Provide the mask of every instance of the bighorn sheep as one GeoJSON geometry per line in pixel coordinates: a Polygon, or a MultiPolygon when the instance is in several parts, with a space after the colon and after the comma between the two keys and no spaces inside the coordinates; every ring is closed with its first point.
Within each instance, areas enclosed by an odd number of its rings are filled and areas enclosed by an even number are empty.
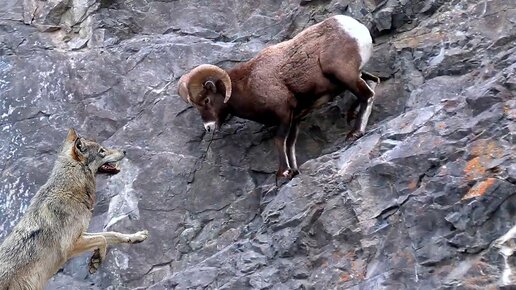
{"type": "Polygon", "coordinates": [[[299,173],[295,153],[295,145],[298,133],[298,125],[302,117],[315,108],[331,100],[346,89],[350,90],[358,99],[350,113],[359,107],[358,117],[348,137],[358,138],[364,133],[366,124],[370,114],[374,96],[374,88],[379,81],[378,77],[360,71],[372,54],[372,40],[369,30],[362,24],[349,16],[339,15],[329,18],[304,30],[290,40],[264,48],[253,58],[226,71],[216,66],[207,64],[200,65],[181,77],[178,83],[178,94],[187,102],[191,103],[200,112],[206,131],[210,132],[219,128],[229,114],[266,124],[278,126],[275,142],[279,156],[279,167],[276,176],[291,178],[299,173]],[[372,89],[365,80],[375,81],[372,89]]]}

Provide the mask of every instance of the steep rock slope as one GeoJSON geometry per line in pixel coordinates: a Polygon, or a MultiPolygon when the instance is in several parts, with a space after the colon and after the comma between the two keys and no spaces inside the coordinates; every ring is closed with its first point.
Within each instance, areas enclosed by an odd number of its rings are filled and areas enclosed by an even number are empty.
{"type": "Polygon", "coordinates": [[[146,227],[150,232],[149,240],[139,245],[111,247],[101,270],[93,275],[87,275],[86,255],[72,259],[49,283],[47,289],[145,289],[434,289],[438,288],[487,289],[503,284],[501,273],[506,265],[495,240],[516,225],[516,177],[514,137],[516,113],[516,47],[516,7],[507,0],[405,1],[213,1],[27,0],[23,2],[8,0],[0,9],[0,239],[4,238],[25,209],[32,195],[45,181],[67,127],[75,127],[81,133],[110,145],[122,146],[129,151],[121,173],[113,177],[99,176],[97,202],[90,230],[134,231],[146,227]],[[302,126],[298,149],[302,175],[278,189],[272,185],[276,162],[271,129],[235,117],[214,136],[204,134],[198,113],[174,94],[177,78],[200,62],[227,66],[249,58],[266,45],[286,39],[311,24],[337,13],[352,15],[370,26],[376,38],[375,53],[367,69],[383,77],[367,135],[350,145],[342,138],[349,129],[344,118],[350,94],[310,115],[302,126]]]}

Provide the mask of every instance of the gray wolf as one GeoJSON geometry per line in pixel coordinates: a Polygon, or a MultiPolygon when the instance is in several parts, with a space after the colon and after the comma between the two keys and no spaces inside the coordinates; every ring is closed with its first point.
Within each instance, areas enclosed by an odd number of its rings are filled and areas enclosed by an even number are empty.
{"type": "Polygon", "coordinates": [[[92,211],[95,199],[95,176],[97,172],[117,173],[119,171],[117,163],[125,157],[125,151],[107,148],[93,141],[78,136],[74,129],[69,129],[65,140],[56,160],[48,180],[39,190],[33,198],[28,208],[20,220],[0,246],[0,290],[35,289],[43,289],[49,278],[71,257],[86,251],[94,251],[89,263],[90,274],[95,272],[106,255],[107,245],[122,243],[138,243],[144,241],[148,235],[148,231],[142,231],[132,234],[125,234],[114,232],[86,233],[92,215],[92,211]]]}

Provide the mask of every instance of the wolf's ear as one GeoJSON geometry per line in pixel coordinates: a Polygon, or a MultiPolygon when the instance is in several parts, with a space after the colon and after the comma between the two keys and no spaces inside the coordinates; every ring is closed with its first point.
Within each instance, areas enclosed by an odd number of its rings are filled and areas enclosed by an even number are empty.
{"type": "Polygon", "coordinates": [[[78,137],[77,133],[76,132],[73,128],[69,128],[68,131],[67,135],[65,139],[65,142],[75,142],[75,141],[78,137]]]}

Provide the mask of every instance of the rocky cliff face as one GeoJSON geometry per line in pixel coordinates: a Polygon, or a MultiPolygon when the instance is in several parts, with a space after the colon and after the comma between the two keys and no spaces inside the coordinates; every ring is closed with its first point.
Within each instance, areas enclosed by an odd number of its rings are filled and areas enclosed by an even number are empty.
{"type": "Polygon", "coordinates": [[[4,238],[23,212],[33,194],[45,181],[68,126],[107,145],[123,146],[129,152],[120,174],[111,177],[99,176],[97,199],[91,231],[112,230],[132,232],[146,227],[151,237],[143,244],[111,247],[99,273],[87,275],[87,254],[73,259],[49,282],[47,289],[494,289],[498,285],[516,283],[508,274],[514,261],[510,247],[501,256],[499,238],[516,225],[516,172],[515,157],[516,81],[516,8],[510,0],[431,0],[285,1],[23,0],[4,0],[0,12],[0,240],[4,238]],[[366,69],[383,77],[367,134],[351,145],[342,138],[349,129],[344,116],[351,95],[347,94],[310,115],[303,123],[297,148],[302,174],[279,189],[274,187],[272,175],[277,165],[272,140],[273,130],[235,117],[213,136],[204,133],[198,113],[176,95],[176,79],[197,64],[208,63],[226,66],[247,59],[268,44],[282,41],[331,14],[352,14],[370,27],[376,39],[375,54],[366,69]]]}

